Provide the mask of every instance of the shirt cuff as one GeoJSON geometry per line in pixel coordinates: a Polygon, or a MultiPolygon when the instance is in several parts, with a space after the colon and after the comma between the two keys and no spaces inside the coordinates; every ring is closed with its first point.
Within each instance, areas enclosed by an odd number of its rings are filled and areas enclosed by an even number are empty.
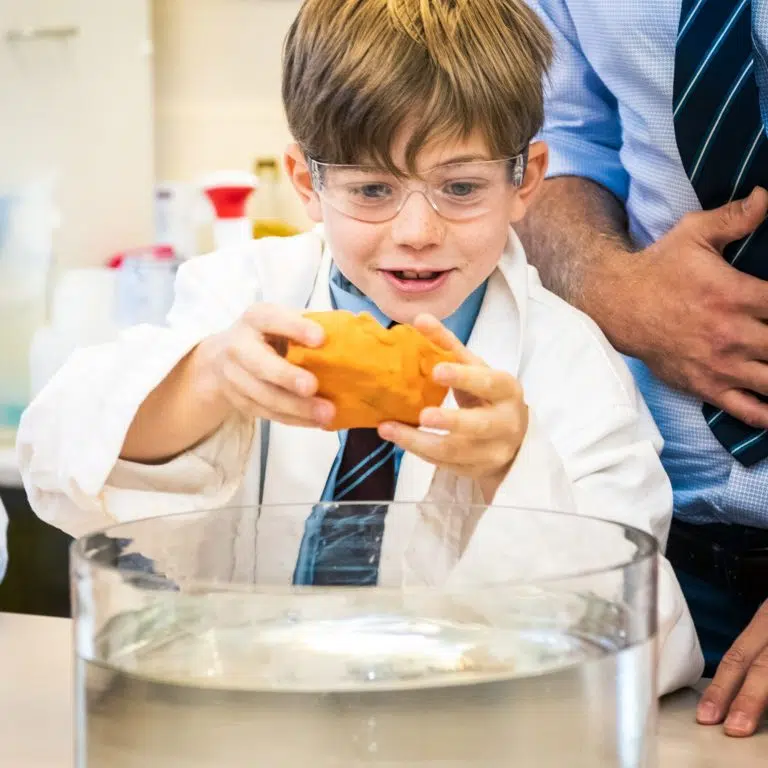
{"type": "Polygon", "coordinates": [[[622,164],[618,152],[613,148],[594,143],[567,133],[544,130],[538,137],[547,143],[549,150],[549,165],[546,178],[565,176],[576,176],[590,179],[608,189],[622,202],[626,202],[629,189],[629,176],[622,164]]]}

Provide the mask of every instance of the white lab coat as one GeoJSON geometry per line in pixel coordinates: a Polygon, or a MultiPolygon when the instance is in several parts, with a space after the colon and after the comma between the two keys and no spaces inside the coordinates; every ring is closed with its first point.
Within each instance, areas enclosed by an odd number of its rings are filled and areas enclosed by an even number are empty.
{"type": "MultiPolygon", "coordinates": [[[[271,423],[262,488],[260,425],[235,416],[203,444],[159,467],[119,461],[119,452],[133,416],[148,394],[200,340],[231,325],[251,304],[261,301],[317,310],[330,310],[330,255],[319,230],[293,238],[263,240],[191,260],[180,269],[168,328],[140,327],[128,330],[118,342],[78,351],[28,408],[18,430],[18,458],[30,502],[38,516],[76,536],[111,523],[164,513],[238,504],[275,503],[298,505],[260,520],[260,538],[270,543],[256,554],[258,577],[290,584],[309,503],[320,498],[339,445],[337,434],[271,423]]],[[[508,371],[521,381],[531,413],[529,429],[516,461],[499,488],[493,506],[482,515],[466,548],[455,523],[414,504],[414,515],[391,515],[387,521],[380,567],[382,581],[398,580],[407,569],[414,579],[429,580],[440,567],[446,580],[489,580],[551,575],[563,567],[562,548],[568,548],[568,568],[616,564],[629,546],[620,531],[596,532],[562,523],[556,527],[532,526],[524,513],[512,514],[505,506],[578,513],[619,521],[652,533],[664,548],[672,513],[671,489],[658,457],[663,443],[621,357],[613,350],[592,321],[543,288],[513,231],[506,252],[492,277],[467,347],[493,367],[508,371]]],[[[659,691],[663,693],[698,680],[704,664],[689,612],[668,561],[659,558],[659,691]]],[[[453,500],[465,505],[480,501],[476,486],[406,453],[401,464],[395,498],[402,501],[453,500]]]]}

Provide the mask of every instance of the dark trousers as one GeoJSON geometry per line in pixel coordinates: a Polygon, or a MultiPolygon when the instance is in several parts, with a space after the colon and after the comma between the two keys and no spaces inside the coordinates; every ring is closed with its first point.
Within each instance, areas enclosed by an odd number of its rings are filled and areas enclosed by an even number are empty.
{"type": "Polygon", "coordinates": [[[752,602],[734,597],[725,590],[686,572],[676,569],[676,573],[691,612],[705,658],[705,677],[712,677],[723,656],[751,620],[759,607],[759,602],[752,602]]]}
{"type": "Polygon", "coordinates": [[[742,526],[709,525],[697,526],[673,521],[667,553],[674,568],[690,610],[701,643],[706,665],[705,676],[711,677],[725,654],[753,617],[764,599],[768,597],[768,531],[742,526]],[[765,569],[766,577],[761,576],[761,569],[765,569]]]}

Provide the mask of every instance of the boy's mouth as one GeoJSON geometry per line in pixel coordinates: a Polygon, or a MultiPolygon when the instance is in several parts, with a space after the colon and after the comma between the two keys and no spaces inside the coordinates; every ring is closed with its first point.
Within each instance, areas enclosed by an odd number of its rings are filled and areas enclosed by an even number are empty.
{"type": "Polygon", "coordinates": [[[420,272],[408,270],[395,270],[391,272],[398,280],[431,280],[435,279],[441,275],[442,271],[426,271],[420,272]]]}
{"type": "Polygon", "coordinates": [[[382,270],[383,273],[397,289],[404,292],[415,293],[431,291],[439,287],[450,274],[453,270],[382,270]]]}

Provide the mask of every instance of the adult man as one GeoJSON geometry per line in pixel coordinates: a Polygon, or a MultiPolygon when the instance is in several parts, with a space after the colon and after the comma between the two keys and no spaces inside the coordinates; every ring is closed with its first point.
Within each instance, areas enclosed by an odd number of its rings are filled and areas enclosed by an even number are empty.
{"type": "Polygon", "coordinates": [[[739,737],[753,733],[768,702],[768,588],[768,276],[768,225],[762,224],[768,210],[768,152],[765,128],[768,116],[768,0],[531,0],[555,36],[556,52],[542,137],[550,144],[550,179],[521,232],[531,260],[539,267],[544,283],[593,316],[619,350],[629,355],[637,379],[666,440],[663,458],[675,492],[675,515],[668,551],[689,601],[714,681],[703,697],[697,713],[700,723],[725,722],[726,733],[739,737]]]}

